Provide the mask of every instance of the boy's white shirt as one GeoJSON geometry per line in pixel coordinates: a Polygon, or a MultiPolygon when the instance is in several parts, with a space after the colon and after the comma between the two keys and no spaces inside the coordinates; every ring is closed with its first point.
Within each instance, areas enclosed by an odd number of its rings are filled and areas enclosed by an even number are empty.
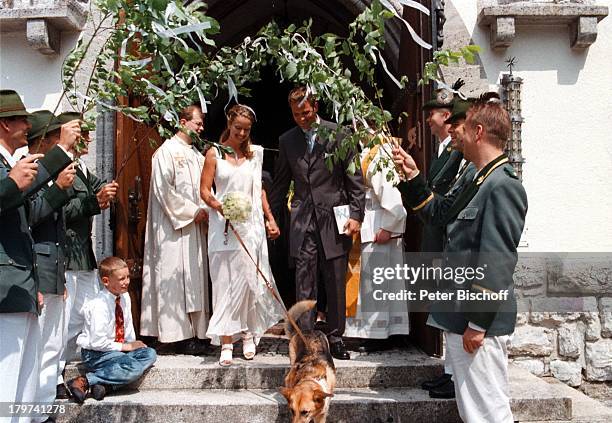
{"type": "MultiPolygon", "coordinates": [[[[115,342],[115,302],[116,296],[104,288],[95,298],[87,302],[83,307],[84,323],[83,332],[77,337],[77,344],[82,348],[97,351],[107,352],[108,351],[121,351],[123,343],[115,342]]],[[[132,342],[136,340],[131,311],[131,301],[128,293],[121,294],[121,304],[123,312],[124,322],[125,343],[132,342]]]]}

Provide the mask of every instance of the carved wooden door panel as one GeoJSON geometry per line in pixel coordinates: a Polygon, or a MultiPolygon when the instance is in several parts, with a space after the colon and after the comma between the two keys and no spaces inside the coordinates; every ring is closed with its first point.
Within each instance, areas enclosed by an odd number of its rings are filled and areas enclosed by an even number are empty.
{"type": "MultiPolygon", "coordinates": [[[[424,49],[415,43],[406,30],[403,30],[400,48],[399,68],[402,75],[408,75],[410,82],[407,92],[403,100],[403,111],[408,114],[399,132],[404,141],[404,145],[415,159],[419,169],[428,169],[433,149],[433,144],[431,134],[425,120],[426,117],[421,108],[431,95],[431,87],[420,87],[416,84],[420,78],[425,63],[431,60],[433,51],[424,49]]],[[[404,17],[424,40],[437,47],[438,43],[439,24],[443,24],[443,16],[444,0],[421,0],[431,11],[432,15],[428,16],[412,8],[404,8],[404,17]]],[[[441,332],[426,325],[427,313],[411,313],[410,323],[411,333],[410,337],[413,343],[431,355],[440,355],[442,351],[441,332]]],[[[405,249],[409,252],[419,251],[421,241],[422,225],[417,216],[409,213],[405,238],[405,249]]]]}
{"type": "MultiPolygon", "coordinates": [[[[146,218],[151,170],[151,158],[154,151],[160,143],[160,138],[156,130],[117,113],[115,157],[115,166],[118,182],[120,186],[118,197],[115,207],[114,222],[115,254],[127,260],[130,271],[131,281],[129,291],[132,301],[132,312],[136,333],[140,332],[141,293],[142,285],[142,263],[146,222],[146,218]]],[[[137,103],[134,99],[130,103],[137,103]]]]}

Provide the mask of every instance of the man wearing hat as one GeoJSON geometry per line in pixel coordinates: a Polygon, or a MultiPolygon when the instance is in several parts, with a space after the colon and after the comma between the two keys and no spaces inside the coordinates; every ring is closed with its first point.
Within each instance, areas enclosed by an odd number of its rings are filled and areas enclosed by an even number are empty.
{"type": "MultiPolygon", "coordinates": [[[[441,196],[445,195],[455,180],[463,158],[463,154],[451,145],[452,140],[449,131],[451,125],[446,121],[451,117],[454,104],[459,98],[453,91],[459,90],[465,83],[460,79],[453,84],[452,89],[442,88],[435,91],[431,100],[424,104],[423,109],[428,115],[426,121],[430,128],[431,133],[436,137],[439,142],[432,159],[427,176],[426,183],[433,192],[441,196]]],[[[443,252],[444,228],[420,217],[424,220],[421,243],[421,252],[428,253],[443,252]]],[[[424,382],[421,387],[428,390],[442,387],[443,385],[450,386],[451,374],[450,368],[446,365],[444,374],[439,378],[424,382]]],[[[439,397],[448,398],[454,397],[452,391],[445,391],[445,393],[439,392],[439,397]]],[[[432,254],[432,260],[437,260],[432,254]]]]}
{"type": "Polygon", "coordinates": [[[9,192],[3,197],[0,224],[0,381],[0,402],[34,402],[38,383],[40,333],[37,317],[42,305],[38,297],[39,284],[33,247],[33,241],[29,224],[29,210],[32,204],[30,197],[42,188],[64,168],[72,162],[67,152],[74,145],[80,133],[79,122],[70,122],[62,127],[59,143],[44,156],[34,155],[18,162],[12,157],[16,149],[27,145],[27,134],[30,129],[27,112],[18,94],[12,90],[0,90],[0,180],[4,187],[9,186],[9,192]],[[33,178],[33,182],[26,181],[33,178]]]}
{"type": "Polygon", "coordinates": [[[467,112],[471,106],[475,99],[457,99],[454,103],[453,109],[451,115],[445,122],[450,125],[448,132],[451,137],[451,147],[460,153],[462,157],[458,171],[452,182],[451,187],[447,192],[446,196],[453,194],[457,189],[462,189],[466,180],[471,181],[476,171],[474,165],[466,159],[463,155],[465,132],[464,126],[467,112]]]}
{"type": "MultiPolygon", "coordinates": [[[[442,88],[435,91],[433,98],[423,106],[423,110],[428,113],[427,122],[433,135],[438,139],[439,143],[428,171],[427,182],[432,191],[440,195],[446,194],[454,181],[463,158],[462,154],[451,147],[451,137],[449,133],[450,124],[445,121],[451,116],[454,102],[459,97],[451,90],[457,90],[465,83],[461,80],[457,80],[451,89],[442,88]]],[[[425,224],[423,230],[421,252],[442,252],[444,234],[441,228],[425,224]]]]}
{"type": "MultiPolygon", "coordinates": [[[[67,394],[62,375],[66,362],[74,358],[76,354],[76,338],[82,330],[84,322],[82,308],[86,301],[96,296],[101,286],[98,279],[97,264],[93,249],[92,234],[94,216],[100,214],[102,210],[108,208],[116,196],[118,185],[115,181],[107,183],[99,178],[87,168],[81,158],[88,153],[89,133],[86,128],[83,132],[82,141],[79,145],[75,145],[71,152],[79,159],[75,168],[76,174],[73,186],[74,196],[64,208],[66,223],[66,287],[68,294],[65,304],[65,318],[64,348],[61,355],[57,385],[57,398],[66,398],[67,394]]],[[[58,119],[61,123],[74,118],[79,114],[69,112],[58,115],[58,119]]]]}
{"type": "MultiPolygon", "coordinates": [[[[56,382],[58,377],[61,351],[63,346],[65,285],[65,249],[66,227],[63,206],[67,204],[74,194],[72,187],[76,171],[73,163],[61,171],[54,183],[50,182],[47,188],[40,191],[32,202],[31,210],[35,212],[47,202],[51,203],[54,212],[46,215],[30,216],[39,281],[39,291],[43,296],[45,305],[39,318],[39,325],[41,329],[40,368],[40,383],[37,396],[37,403],[52,403],[56,396],[56,382]]],[[[30,154],[40,153],[45,154],[59,142],[62,122],[49,111],[43,110],[32,113],[28,118],[31,128],[28,134],[28,147],[30,154]]]]}
{"type": "Polygon", "coordinates": [[[508,394],[508,342],[516,323],[516,301],[513,289],[513,274],[518,259],[517,252],[527,213],[527,194],[503,150],[511,132],[511,122],[508,114],[495,96],[484,95],[469,108],[463,130],[463,148],[466,159],[472,162],[477,172],[451,200],[452,204],[443,211],[438,209],[448,204],[440,202],[423,181],[413,159],[399,147],[394,150],[394,162],[402,167],[406,180],[398,185],[405,204],[430,216],[442,216],[446,226],[445,259],[455,261],[460,258],[464,268],[481,269],[482,276],[452,281],[448,292],[453,293],[455,301],[431,304],[430,323],[444,330],[446,342],[446,363],[451,367],[460,417],[466,422],[489,421],[513,423],[508,394]],[[460,292],[469,293],[469,298],[460,299],[460,292]]]}
{"type": "MultiPolygon", "coordinates": [[[[463,159],[458,173],[451,187],[444,196],[435,193],[432,203],[425,208],[413,207],[413,211],[418,213],[421,218],[429,225],[438,227],[445,231],[445,213],[452,205],[456,198],[473,179],[477,169],[473,164],[463,159]]],[[[464,125],[467,111],[471,104],[472,100],[455,99],[451,115],[445,122],[449,127],[448,131],[451,137],[451,147],[459,153],[463,154],[464,125]]],[[[431,398],[455,398],[454,384],[452,380],[452,371],[449,365],[445,365],[445,371],[440,377],[424,382],[422,388],[428,390],[431,398]]],[[[427,322],[430,326],[439,327],[430,314],[427,322]]]]}

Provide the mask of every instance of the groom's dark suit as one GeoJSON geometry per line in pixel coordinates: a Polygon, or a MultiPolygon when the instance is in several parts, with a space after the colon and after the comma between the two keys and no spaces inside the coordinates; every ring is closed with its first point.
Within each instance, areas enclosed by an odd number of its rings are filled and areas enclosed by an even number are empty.
{"type": "MultiPolygon", "coordinates": [[[[365,198],[361,172],[359,168],[352,176],[346,170],[355,153],[348,154],[346,158],[336,163],[330,172],[325,163],[325,153],[332,153],[342,140],[342,136],[338,136],[333,143],[316,135],[312,153],[308,151],[305,132],[297,126],[279,136],[279,157],[277,161],[270,203],[276,217],[280,214],[282,208],[286,206],[286,196],[292,179],[294,183],[294,194],[291,202],[290,231],[290,254],[296,261],[296,300],[317,299],[317,278],[320,270],[323,277],[327,295],[329,334],[331,342],[341,339],[345,326],[345,281],[347,266],[347,256],[352,244],[351,237],[338,233],[333,207],[348,204],[350,208],[350,218],[362,222],[365,198]]],[[[306,328],[311,328],[314,322],[314,311],[302,322],[306,328]]],[[[337,126],[333,123],[321,120],[320,125],[333,130],[337,126]]]]}

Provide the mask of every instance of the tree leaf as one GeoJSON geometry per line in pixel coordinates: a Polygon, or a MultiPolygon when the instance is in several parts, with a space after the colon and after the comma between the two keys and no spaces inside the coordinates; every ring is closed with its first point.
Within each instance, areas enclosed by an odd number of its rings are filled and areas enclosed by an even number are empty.
{"type": "Polygon", "coordinates": [[[289,62],[287,65],[285,70],[286,76],[288,79],[292,79],[294,77],[297,72],[297,64],[294,62],[289,62]]]}

